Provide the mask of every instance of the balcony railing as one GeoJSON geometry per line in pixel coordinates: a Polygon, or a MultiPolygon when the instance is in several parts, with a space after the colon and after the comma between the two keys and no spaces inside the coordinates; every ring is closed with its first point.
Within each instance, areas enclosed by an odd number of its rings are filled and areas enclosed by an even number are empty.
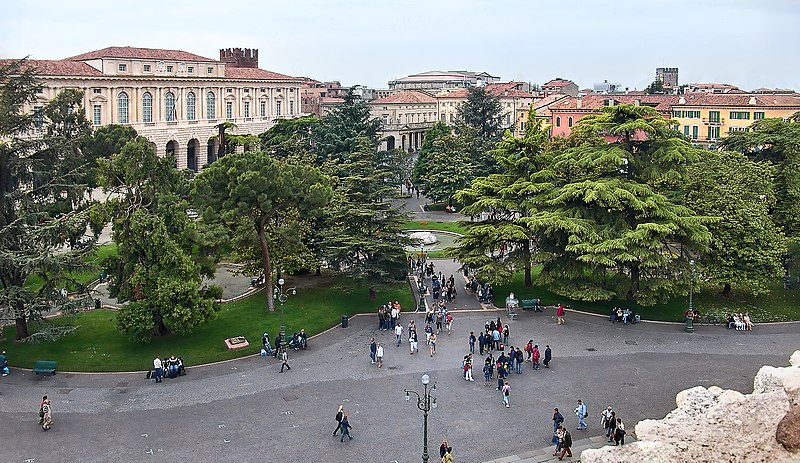
{"type": "Polygon", "coordinates": [[[726,122],[724,118],[715,119],[707,118],[703,118],[702,120],[704,125],[710,125],[715,126],[722,125],[726,122]]]}

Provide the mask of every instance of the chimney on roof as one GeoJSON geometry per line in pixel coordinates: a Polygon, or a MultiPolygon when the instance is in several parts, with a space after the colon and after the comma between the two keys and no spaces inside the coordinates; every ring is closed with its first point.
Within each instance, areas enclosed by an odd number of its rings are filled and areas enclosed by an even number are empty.
{"type": "Polygon", "coordinates": [[[641,104],[641,99],[637,98],[635,99],[634,100],[634,105],[636,106],[640,106],[641,104]]]}
{"type": "Polygon", "coordinates": [[[749,99],[748,104],[751,105],[755,105],[757,104],[757,100],[755,96],[751,96],[749,99]]]}
{"type": "Polygon", "coordinates": [[[258,68],[258,49],[236,48],[230,48],[226,49],[220,49],[220,61],[230,67],[243,68],[258,68]]]}
{"type": "Polygon", "coordinates": [[[679,100],[678,104],[682,104],[680,105],[686,104],[686,101],[684,97],[682,95],[679,99],[679,100]]]}
{"type": "Polygon", "coordinates": [[[582,107],[582,98],[577,98],[576,101],[576,107],[577,109],[581,109],[582,107]]]}

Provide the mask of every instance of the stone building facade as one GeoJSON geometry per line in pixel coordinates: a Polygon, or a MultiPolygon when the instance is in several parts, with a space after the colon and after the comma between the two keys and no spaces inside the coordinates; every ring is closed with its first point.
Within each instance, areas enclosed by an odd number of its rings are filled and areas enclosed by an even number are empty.
{"type": "Polygon", "coordinates": [[[129,125],[151,141],[159,155],[172,154],[176,157],[178,167],[198,171],[215,160],[217,149],[217,124],[230,121],[238,126],[230,133],[259,134],[271,127],[277,119],[294,117],[301,114],[300,79],[258,68],[258,50],[242,49],[221,49],[219,61],[183,51],[126,47],[109,47],[60,60],[28,60],[25,65],[34,67],[44,87],[30,109],[36,112],[65,87],[84,90],[84,104],[87,118],[96,128],[111,124],[129,125]]]}
{"type": "Polygon", "coordinates": [[[383,138],[380,148],[382,150],[389,150],[399,148],[409,152],[418,150],[422,147],[425,131],[437,121],[437,99],[422,91],[402,91],[383,98],[373,100],[369,102],[372,117],[382,121],[382,127],[381,134],[383,138]]]}

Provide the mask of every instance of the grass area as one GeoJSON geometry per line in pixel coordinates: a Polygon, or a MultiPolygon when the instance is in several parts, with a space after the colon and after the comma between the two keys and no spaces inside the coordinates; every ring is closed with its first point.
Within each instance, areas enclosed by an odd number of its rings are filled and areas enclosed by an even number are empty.
{"type": "Polygon", "coordinates": [[[409,229],[430,230],[454,232],[461,234],[465,234],[467,230],[456,222],[438,222],[416,221],[407,221],[402,226],[403,229],[409,229]]]}
{"type": "MultiPolygon", "coordinates": [[[[115,323],[116,312],[106,310],[95,310],[84,312],[75,317],[65,317],[53,320],[52,323],[77,325],[79,329],[53,343],[21,344],[13,342],[14,326],[5,327],[0,345],[0,349],[8,351],[10,365],[31,369],[36,359],[56,360],[60,371],[132,371],[149,369],[156,354],[163,357],[173,354],[183,357],[189,366],[244,356],[260,351],[262,332],[269,332],[273,341],[279,329],[281,317],[280,306],[273,312],[267,312],[265,296],[263,292],[237,302],[223,305],[216,318],[189,335],[172,335],[154,339],[148,344],[134,343],[117,331],[115,323]],[[233,336],[245,336],[251,344],[248,348],[232,352],[226,349],[223,340],[233,336]]],[[[296,295],[290,296],[284,307],[288,334],[304,328],[309,335],[321,332],[339,323],[343,314],[350,315],[360,312],[372,312],[380,304],[390,300],[397,300],[405,307],[413,307],[413,301],[406,283],[396,285],[379,292],[375,301],[369,300],[366,289],[346,283],[343,279],[310,276],[287,277],[286,287],[298,286],[296,295]]],[[[310,349],[321,349],[325,347],[311,340],[310,349]]]]}
{"type": "MultiPolygon", "coordinates": [[[[99,265],[105,258],[117,254],[118,250],[115,243],[97,246],[95,253],[87,255],[83,261],[91,265],[88,269],[78,272],[71,273],[70,275],[78,284],[85,285],[99,277],[100,270],[99,265]]],[[[38,275],[30,275],[25,283],[25,287],[34,291],[42,287],[43,281],[38,275]]],[[[71,291],[78,288],[67,288],[71,291]]]]}
{"type": "MultiPolygon", "coordinates": [[[[784,290],[780,282],[776,282],[770,293],[756,297],[745,293],[734,291],[731,298],[723,298],[718,287],[705,286],[695,290],[693,305],[703,314],[714,314],[721,317],[730,312],[749,312],[754,322],[764,322],[800,320],[800,290],[795,287],[789,290],[784,290]]],[[[683,321],[683,315],[688,306],[688,296],[672,298],[669,302],[649,307],[642,307],[637,304],[620,300],[590,302],[570,300],[539,286],[524,287],[524,273],[517,273],[510,284],[495,286],[495,301],[502,306],[506,298],[512,290],[518,299],[540,298],[545,305],[552,305],[560,303],[575,309],[604,314],[609,314],[613,306],[628,307],[644,319],[664,321],[683,321]]],[[[534,281],[536,276],[541,269],[534,269],[534,281]]]]}

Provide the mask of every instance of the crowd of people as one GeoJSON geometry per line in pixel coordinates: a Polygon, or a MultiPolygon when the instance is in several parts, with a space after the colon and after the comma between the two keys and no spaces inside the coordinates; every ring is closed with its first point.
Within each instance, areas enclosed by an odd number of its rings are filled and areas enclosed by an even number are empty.
{"type": "Polygon", "coordinates": [[[748,331],[752,330],[754,325],[750,318],[749,313],[734,313],[726,315],[726,329],[734,329],[740,331],[748,331]]]}
{"type": "Polygon", "coordinates": [[[184,363],[182,357],[176,357],[174,354],[163,360],[157,356],[153,361],[153,369],[148,373],[147,378],[150,379],[154,379],[156,383],[162,382],[162,377],[175,378],[186,374],[184,363]]]}
{"type": "Polygon", "coordinates": [[[613,307],[610,316],[609,320],[612,322],[627,324],[629,323],[634,324],[638,322],[638,320],[633,312],[629,308],[613,307]]]}

